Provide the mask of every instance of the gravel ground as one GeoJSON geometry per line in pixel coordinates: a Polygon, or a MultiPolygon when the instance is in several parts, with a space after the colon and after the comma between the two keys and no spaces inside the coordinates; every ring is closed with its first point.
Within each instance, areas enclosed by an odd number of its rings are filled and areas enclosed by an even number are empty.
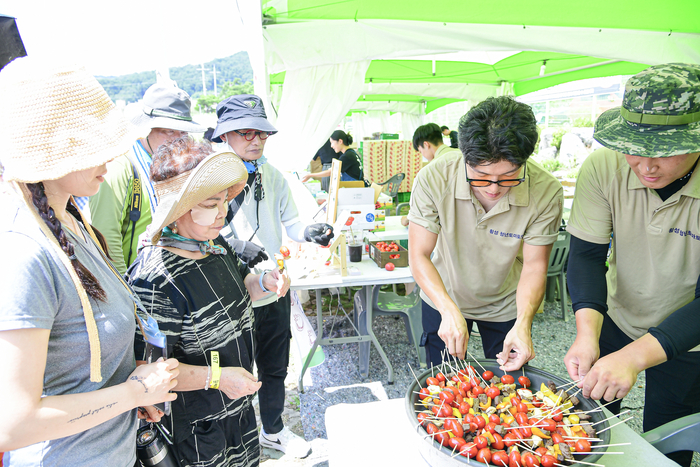
{"type": "MultiPolygon", "coordinates": [[[[360,403],[404,397],[406,390],[414,379],[409,369],[408,363],[416,372],[420,365],[413,346],[409,344],[402,320],[389,316],[375,317],[374,330],[394,369],[394,385],[387,384],[387,368],[372,345],[370,355],[369,378],[361,378],[358,368],[358,344],[329,345],[323,348],[326,358],[325,363],[310,369],[313,385],[306,387],[305,394],[297,391],[297,379],[300,365],[292,363],[287,381],[287,403],[284,415],[285,425],[312,443],[313,453],[306,459],[288,459],[280,453],[269,449],[263,449],[262,463],[265,467],[286,466],[322,467],[328,465],[326,428],[324,420],[326,408],[341,403],[360,403]]],[[[567,323],[561,320],[559,302],[545,302],[545,312],[536,315],[532,331],[537,357],[529,364],[568,379],[562,358],[575,338],[575,322],[572,315],[567,323]]],[[[622,410],[631,410],[634,419],[626,423],[637,432],[641,432],[644,377],[643,373],[622,405],[622,410]]],[[[323,319],[326,336],[332,325],[335,338],[354,334],[352,327],[342,315],[337,317],[329,315],[323,319]]],[[[477,358],[484,358],[480,337],[474,333],[469,342],[469,352],[477,358]]],[[[312,293],[312,299],[303,306],[315,329],[315,300],[312,293]]],[[[343,306],[348,313],[353,309],[347,293],[341,295],[343,306]]],[[[700,467],[700,456],[696,453],[692,467],[700,467]]],[[[329,296],[323,295],[325,316],[328,312],[327,301],[329,296]]]]}

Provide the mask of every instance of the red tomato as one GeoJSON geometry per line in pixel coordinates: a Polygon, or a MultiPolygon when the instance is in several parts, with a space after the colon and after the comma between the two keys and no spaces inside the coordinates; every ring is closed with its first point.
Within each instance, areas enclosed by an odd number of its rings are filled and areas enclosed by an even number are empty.
{"type": "Polygon", "coordinates": [[[525,439],[531,439],[532,437],[532,432],[531,428],[527,427],[522,427],[524,428],[520,428],[516,431],[519,431],[522,435],[524,440],[525,439]]]}
{"type": "Polygon", "coordinates": [[[469,381],[472,387],[472,389],[480,385],[480,382],[474,377],[472,377],[469,381]]]}
{"type": "Polygon", "coordinates": [[[459,437],[452,437],[454,438],[450,438],[449,443],[448,443],[450,447],[454,448],[456,447],[458,451],[462,446],[466,444],[466,442],[463,438],[459,437]]]}
{"type": "Polygon", "coordinates": [[[540,457],[544,455],[548,452],[546,447],[542,446],[535,450],[536,454],[540,456],[540,457]]]}
{"type": "Polygon", "coordinates": [[[528,410],[528,408],[526,404],[522,402],[518,404],[517,409],[519,413],[523,413],[527,414],[528,410]]]}
{"type": "Polygon", "coordinates": [[[500,434],[496,433],[493,433],[494,442],[490,444],[493,449],[501,450],[504,449],[505,445],[503,439],[500,434]]]}
{"type": "Polygon", "coordinates": [[[509,460],[508,456],[505,451],[498,450],[500,451],[493,452],[491,461],[494,465],[499,466],[508,466],[509,462],[509,460]]]}
{"type": "Polygon", "coordinates": [[[488,397],[489,397],[493,400],[494,399],[499,395],[500,395],[500,391],[497,387],[493,386],[488,387],[485,392],[488,397]]]}
{"type": "Polygon", "coordinates": [[[446,377],[445,376],[442,372],[438,372],[436,376],[436,377],[440,382],[444,382],[446,381],[446,377]]]}
{"type": "Polygon", "coordinates": [[[522,462],[520,453],[516,450],[514,450],[510,452],[509,457],[509,467],[522,467],[522,462]]]}
{"type": "Polygon", "coordinates": [[[561,422],[563,419],[563,413],[560,409],[556,409],[552,414],[551,418],[555,421],[557,422],[561,422]]]}
{"type": "Polygon", "coordinates": [[[420,392],[419,393],[419,397],[422,401],[431,396],[430,395],[429,390],[426,388],[421,388],[420,392]]]}
{"type": "Polygon", "coordinates": [[[515,419],[518,424],[524,426],[528,426],[529,424],[529,420],[526,413],[519,412],[515,414],[515,419]]]}
{"type": "Polygon", "coordinates": [[[489,421],[495,423],[495,424],[499,424],[501,423],[501,419],[500,416],[494,413],[490,415],[489,416],[489,421]]]}
{"type": "Polygon", "coordinates": [[[468,402],[464,401],[463,401],[460,403],[459,410],[462,415],[468,414],[471,407],[468,402]]]}
{"type": "Polygon", "coordinates": [[[454,397],[454,401],[453,405],[455,408],[459,408],[459,407],[464,400],[464,397],[458,392],[454,397]]]}
{"type": "Polygon", "coordinates": [[[449,419],[446,421],[452,421],[449,425],[445,422],[445,427],[451,431],[454,435],[455,437],[462,438],[464,435],[464,431],[461,423],[455,419],[449,419]]]}
{"type": "Polygon", "coordinates": [[[469,432],[471,433],[475,432],[479,430],[478,424],[474,422],[470,422],[469,425],[469,432]]]}
{"type": "Polygon", "coordinates": [[[450,437],[447,432],[438,432],[434,437],[435,440],[439,443],[444,446],[448,446],[450,437]]]}
{"type": "Polygon", "coordinates": [[[428,386],[437,386],[439,383],[439,381],[434,377],[427,377],[425,383],[428,386]]]}
{"type": "Polygon", "coordinates": [[[390,262],[385,265],[385,269],[388,271],[393,271],[395,269],[395,265],[392,263],[390,262]]]}
{"type": "Polygon", "coordinates": [[[517,443],[518,439],[513,433],[509,432],[508,432],[503,439],[504,443],[506,447],[510,447],[517,443]]]}
{"type": "Polygon", "coordinates": [[[494,373],[492,371],[486,370],[488,371],[484,371],[482,375],[484,380],[489,381],[494,377],[494,373]]]}
{"type": "Polygon", "coordinates": [[[456,384],[457,384],[461,383],[461,379],[456,375],[455,375],[450,378],[451,382],[452,381],[456,384]]]}
{"type": "Polygon", "coordinates": [[[541,420],[538,424],[538,425],[551,432],[556,430],[556,423],[553,419],[549,418],[548,418],[541,420]]]}
{"type": "Polygon", "coordinates": [[[467,365],[464,370],[466,374],[467,374],[471,375],[474,371],[475,373],[475,368],[473,366],[469,365],[467,365]]]}
{"type": "Polygon", "coordinates": [[[555,444],[563,443],[564,441],[564,439],[561,434],[557,433],[552,433],[551,436],[552,442],[555,444]]]}
{"type": "Polygon", "coordinates": [[[485,419],[481,416],[477,416],[476,419],[476,423],[479,429],[481,429],[485,428],[486,424],[486,423],[485,419]]]}
{"type": "Polygon", "coordinates": [[[444,402],[447,405],[451,405],[454,401],[454,395],[450,392],[446,390],[445,390],[441,392],[440,392],[439,396],[440,400],[444,402]]]}
{"type": "Polygon", "coordinates": [[[504,384],[513,384],[515,380],[513,376],[508,374],[505,375],[501,377],[501,382],[504,384]]]}
{"type": "Polygon", "coordinates": [[[423,412],[419,412],[421,413],[418,413],[417,418],[419,422],[419,423],[423,424],[423,423],[425,420],[430,418],[428,414],[423,412]]]}
{"type": "Polygon", "coordinates": [[[475,443],[471,442],[462,446],[459,450],[460,455],[470,458],[475,458],[478,452],[478,449],[475,443]]]}
{"type": "Polygon", "coordinates": [[[476,445],[478,449],[482,449],[488,447],[488,439],[484,436],[478,436],[474,438],[474,442],[476,445]]]}
{"type": "Polygon", "coordinates": [[[513,396],[510,401],[510,402],[513,406],[517,408],[517,403],[518,405],[521,401],[521,399],[517,396],[513,396]]]}
{"type": "Polygon", "coordinates": [[[492,434],[495,433],[495,428],[497,424],[492,422],[490,422],[485,425],[485,429],[492,434]]]}
{"type": "Polygon", "coordinates": [[[589,441],[585,439],[580,439],[575,441],[575,448],[577,452],[590,452],[591,450],[591,446],[589,441]]]}
{"type": "Polygon", "coordinates": [[[523,375],[524,376],[520,376],[518,379],[519,384],[524,388],[529,388],[527,387],[531,386],[531,382],[529,378],[523,375]]]}
{"type": "Polygon", "coordinates": [[[490,463],[492,458],[492,454],[489,448],[487,447],[479,450],[476,456],[476,460],[480,462],[482,462],[486,464],[490,463]]]}
{"type": "Polygon", "coordinates": [[[542,456],[540,460],[541,464],[542,467],[555,467],[557,459],[551,455],[547,454],[546,454],[542,456]]]}
{"type": "Polygon", "coordinates": [[[431,435],[439,431],[436,425],[430,422],[427,422],[425,426],[426,432],[431,435]]]}
{"type": "Polygon", "coordinates": [[[529,452],[526,452],[522,454],[522,461],[525,467],[533,467],[538,466],[540,465],[539,461],[535,455],[529,452]]]}
{"type": "Polygon", "coordinates": [[[472,388],[472,395],[473,393],[475,397],[478,397],[478,395],[484,393],[485,389],[480,386],[477,385],[472,388]]]}
{"type": "Polygon", "coordinates": [[[450,417],[453,415],[451,408],[451,407],[445,404],[438,411],[437,416],[441,418],[445,418],[450,417]]]}

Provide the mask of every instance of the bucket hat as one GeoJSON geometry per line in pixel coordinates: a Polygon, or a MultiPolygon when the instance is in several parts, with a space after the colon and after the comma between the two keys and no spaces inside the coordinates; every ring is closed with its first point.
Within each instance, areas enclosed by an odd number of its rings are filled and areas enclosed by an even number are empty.
{"type": "Polygon", "coordinates": [[[262,100],[256,95],[247,94],[245,95],[239,95],[228,98],[217,105],[217,115],[218,119],[216,128],[212,136],[212,142],[222,143],[221,135],[235,130],[250,129],[265,131],[271,134],[277,133],[277,129],[268,121],[262,100]]]}
{"type": "Polygon", "coordinates": [[[594,138],[605,147],[625,154],[648,157],[668,157],[696,152],[700,151],[700,65],[676,63],[651,66],[630,78],[626,83],[622,106],[605,111],[595,123],[594,138]]]}
{"type": "Polygon", "coordinates": [[[0,161],[4,167],[3,180],[31,183],[60,178],[70,173],[99,166],[128,152],[135,138],[125,117],[115,106],[97,80],[82,67],[74,64],[56,64],[32,57],[16,58],[0,72],[0,94],[2,101],[0,116],[0,161]]]}
{"type": "Polygon", "coordinates": [[[191,107],[190,96],[184,91],[170,83],[158,82],[147,89],[143,97],[140,111],[132,119],[133,124],[142,130],[147,129],[160,128],[197,133],[206,131],[205,127],[193,121],[190,113],[191,107]]]}
{"type": "Polygon", "coordinates": [[[158,201],[158,206],[149,229],[152,243],[156,244],[160,238],[163,228],[174,222],[198,204],[223,190],[228,189],[227,201],[231,200],[242,191],[248,178],[248,172],[240,158],[236,155],[229,151],[219,151],[208,156],[204,159],[193,169],[166,180],[154,182],[154,187],[158,201]]]}

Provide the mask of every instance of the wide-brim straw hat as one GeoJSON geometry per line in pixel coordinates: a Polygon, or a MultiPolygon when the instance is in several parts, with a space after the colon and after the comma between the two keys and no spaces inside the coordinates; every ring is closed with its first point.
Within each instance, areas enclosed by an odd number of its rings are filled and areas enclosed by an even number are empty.
{"type": "Polygon", "coordinates": [[[229,150],[217,152],[206,157],[193,169],[166,180],[153,183],[158,201],[158,206],[149,229],[152,243],[156,244],[161,236],[163,228],[176,221],[198,204],[224,190],[228,189],[227,201],[231,200],[243,190],[248,178],[248,172],[240,158],[229,150]]]}
{"type": "Polygon", "coordinates": [[[652,66],[631,77],[626,83],[622,106],[605,111],[596,121],[593,137],[605,147],[624,154],[654,158],[676,156],[700,151],[700,65],[677,63],[652,66]]]}
{"type": "Polygon", "coordinates": [[[129,151],[136,138],[121,111],[117,109],[97,80],[82,67],[74,64],[56,64],[30,57],[16,59],[5,67],[0,74],[0,93],[2,104],[0,111],[0,161],[4,167],[3,180],[30,183],[58,179],[68,174],[102,165],[129,151]]]}
{"type": "Polygon", "coordinates": [[[193,121],[191,114],[191,105],[190,96],[171,82],[158,82],[146,90],[140,105],[141,109],[132,119],[132,123],[144,134],[155,128],[159,128],[196,133],[204,132],[207,128],[193,121]]]}

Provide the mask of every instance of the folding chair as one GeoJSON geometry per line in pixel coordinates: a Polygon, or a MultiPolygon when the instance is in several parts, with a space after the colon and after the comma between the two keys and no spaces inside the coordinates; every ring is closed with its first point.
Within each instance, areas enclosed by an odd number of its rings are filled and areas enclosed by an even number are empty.
{"type": "MultiPolygon", "coordinates": [[[[391,197],[393,204],[396,204],[396,199],[398,192],[400,186],[405,177],[405,173],[397,173],[384,182],[378,185],[384,186],[381,192],[391,197]]],[[[386,215],[389,215],[388,209],[387,211],[386,215]]]]}
{"type": "Polygon", "coordinates": [[[550,283],[549,278],[554,277],[558,279],[559,295],[562,317],[566,322],[568,318],[567,311],[568,294],[567,296],[565,267],[568,259],[570,244],[570,234],[565,230],[559,230],[557,241],[554,244],[550,256],[547,277],[546,300],[550,301],[554,300],[553,291],[555,283],[550,283]]]}
{"type": "Polygon", "coordinates": [[[695,413],[667,423],[641,435],[643,438],[662,453],[667,454],[678,451],[687,450],[700,452],[700,413],[695,413]]]}

